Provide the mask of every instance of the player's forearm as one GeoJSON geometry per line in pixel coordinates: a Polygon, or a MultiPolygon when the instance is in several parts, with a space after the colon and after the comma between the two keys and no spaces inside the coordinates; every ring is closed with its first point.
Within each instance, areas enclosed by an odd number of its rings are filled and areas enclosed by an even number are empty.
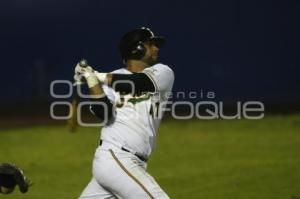
{"type": "Polygon", "coordinates": [[[108,73],[106,77],[107,85],[111,86],[112,84],[112,78],[113,74],[112,73],[108,73]]]}
{"type": "Polygon", "coordinates": [[[101,86],[99,85],[101,84],[98,84],[94,86],[90,88],[89,87],[90,98],[95,99],[100,98],[105,96],[105,94],[101,86]]]}
{"type": "Polygon", "coordinates": [[[101,85],[100,84],[99,80],[97,78],[94,74],[88,74],[85,76],[86,80],[89,90],[90,98],[95,99],[102,97],[104,97],[101,95],[105,95],[101,85]]]}

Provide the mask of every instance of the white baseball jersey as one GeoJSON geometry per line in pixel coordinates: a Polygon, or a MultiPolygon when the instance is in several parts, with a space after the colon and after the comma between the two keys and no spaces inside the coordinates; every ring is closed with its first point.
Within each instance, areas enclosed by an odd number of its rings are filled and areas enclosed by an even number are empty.
{"type": "MultiPolygon", "coordinates": [[[[157,117],[159,113],[162,116],[162,110],[164,106],[159,104],[165,104],[168,100],[168,96],[171,92],[174,81],[174,73],[168,66],[159,63],[147,68],[146,68],[141,72],[146,74],[154,83],[156,91],[155,93],[145,93],[138,96],[134,96],[131,94],[122,95],[119,93],[114,91],[113,88],[103,85],[103,89],[108,98],[113,102],[116,108],[116,114],[113,122],[109,123],[102,128],[101,137],[103,141],[109,142],[119,146],[130,150],[147,158],[151,154],[155,147],[156,137],[157,131],[161,121],[161,117],[157,117]]],[[[121,68],[112,72],[112,73],[125,74],[133,74],[125,68],[121,68]]]]}

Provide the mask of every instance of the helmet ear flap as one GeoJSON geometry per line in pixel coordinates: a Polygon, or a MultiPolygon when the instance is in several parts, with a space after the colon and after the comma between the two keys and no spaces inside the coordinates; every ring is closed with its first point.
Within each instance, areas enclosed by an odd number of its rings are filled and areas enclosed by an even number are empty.
{"type": "Polygon", "coordinates": [[[145,55],[146,53],[146,49],[143,43],[140,41],[131,52],[131,57],[134,59],[142,59],[145,55]]]}

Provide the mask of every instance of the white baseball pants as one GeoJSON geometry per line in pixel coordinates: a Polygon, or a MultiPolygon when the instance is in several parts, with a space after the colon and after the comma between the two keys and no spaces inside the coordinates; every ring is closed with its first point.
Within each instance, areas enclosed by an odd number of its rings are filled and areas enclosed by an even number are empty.
{"type": "Polygon", "coordinates": [[[93,165],[93,177],[82,193],[79,199],[170,199],[167,195],[160,187],[153,177],[146,172],[146,168],[147,164],[134,155],[128,152],[126,152],[111,144],[107,143],[104,143],[96,149],[93,165]]]}

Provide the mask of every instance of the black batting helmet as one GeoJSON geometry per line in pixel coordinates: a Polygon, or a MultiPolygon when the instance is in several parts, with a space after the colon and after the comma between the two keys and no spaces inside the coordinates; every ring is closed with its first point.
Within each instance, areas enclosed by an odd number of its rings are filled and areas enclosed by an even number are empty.
{"type": "Polygon", "coordinates": [[[165,42],[165,38],[163,37],[159,37],[155,36],[153,32],[148,28],[144,27],[142,27],[130,31],[124,34],[119,44],[119,50],[121,54],[123,60],[126,61],[129,59],[134,59],[138,60],[142,58],[145,54],[146,50],[142,42],[153,41],[158,48],[159,48],[163,46],[165,42]]]}

